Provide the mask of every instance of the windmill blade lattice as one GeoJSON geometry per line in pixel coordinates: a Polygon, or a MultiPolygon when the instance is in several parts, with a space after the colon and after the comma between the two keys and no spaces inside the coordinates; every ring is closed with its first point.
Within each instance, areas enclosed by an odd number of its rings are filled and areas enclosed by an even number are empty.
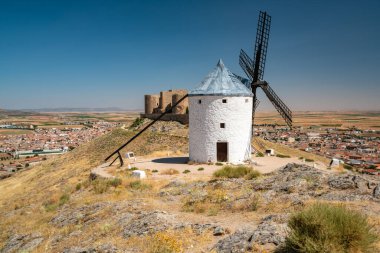
{"type": "Polygon", "coordinates": [[[292,112],[279,97],[269,85],[267,81],[261,81],[263,80],[269,37],[271,21],[271,16],[264,12],[260,11],[256,36],[253,61],[244,50],[240,50],[239,60],[239,64],[247,76],[249,78],[247,79],[234,75],[234,76],[243,82],[246,86],[251,88],[253,93],[253,107],[252,118],[254,122],[255,112],[258,106],[257,93],[256,95],[257,88],[261,88],[285,121],[290,128],[292,127],[292,112]],[[251,83],[248,85],[249,81],[251,83]]]}
{"type": "Polygon", "coordinates": [[[261,87],[268,98],[272,103],[276,109],[287,123],[289,127],[292,127],[292,112],[278,96],[274,91],[269,85],[266,81],[264,84],[260,85],[260,87],[261,87]]]}

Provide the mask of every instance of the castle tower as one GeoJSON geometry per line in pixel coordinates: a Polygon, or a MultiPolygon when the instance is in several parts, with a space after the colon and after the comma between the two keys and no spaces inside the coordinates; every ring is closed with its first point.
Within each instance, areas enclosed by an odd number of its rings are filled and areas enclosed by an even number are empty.
{"type": "Polygon", "coordinates": [[[145,114],[151,114],[155,111],[153,110],[159,106],[159,96],[157,95],[146,95],[144,96],[145,102],[145,114]]]}
{"type": "Polygon", "coordinates": [[[217,161],[235,163],[241,163],[249,159],[251,154],[252,110],[252,92],[245,86],[226,68],[220,59],[215,69],[204,79],[200,85],[193,90],[189,92],[189,155],[191,161],[202,162],[215,162],[217,161]]]}

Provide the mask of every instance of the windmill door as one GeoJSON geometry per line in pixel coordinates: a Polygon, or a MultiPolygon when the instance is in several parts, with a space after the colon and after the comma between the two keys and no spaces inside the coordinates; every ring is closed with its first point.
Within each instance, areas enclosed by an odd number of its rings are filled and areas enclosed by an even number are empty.
{"type": "Polygon", "coordinates": [[[217,145],[217,161],[220,162],[227,162],[227,158],[228,144],[227,142],[218,142],[217,145]]]}

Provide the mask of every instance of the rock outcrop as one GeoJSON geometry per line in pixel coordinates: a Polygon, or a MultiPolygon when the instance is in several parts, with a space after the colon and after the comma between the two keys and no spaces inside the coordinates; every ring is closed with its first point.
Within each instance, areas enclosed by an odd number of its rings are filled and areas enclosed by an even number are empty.
{"type": "Polygon", "coordinates": [[[28,252],[33,250],[39,246],[42,242],[44,239],[40,233],[34,233],[30,234],[15,234],[10,237],[5,245],[0,251],[0,253],[7,253],[24,252],[28,252]]]}

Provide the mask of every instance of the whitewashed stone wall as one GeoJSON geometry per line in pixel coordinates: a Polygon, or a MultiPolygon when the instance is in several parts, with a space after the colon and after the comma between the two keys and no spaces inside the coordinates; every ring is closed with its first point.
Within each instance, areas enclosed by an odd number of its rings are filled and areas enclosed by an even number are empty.
{"type": "Polygon", "coordinates": [[[233,163],[240,163],[245,161],[250,158],[251,148],[250,141],[251,141],[252,107],[252,97],[215,96],[189,96],[189,155],[191,161],[202,162],[207,162],[209,161],[216,162],[217,158],[217,142],[228,142],[228,162],[233,163]],[[225,123],[225,128],[220,128],[220,123],[225,123]],[[222,99],[227,99],[227,103],[222,103],[222,99]],[[197,103],[201,99],[201,104],[197,103]]]}

